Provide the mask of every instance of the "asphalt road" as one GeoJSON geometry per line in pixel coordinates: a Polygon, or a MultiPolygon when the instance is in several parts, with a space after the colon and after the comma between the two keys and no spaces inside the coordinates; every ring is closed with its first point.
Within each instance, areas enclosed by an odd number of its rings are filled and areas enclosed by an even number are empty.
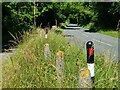
{"type": "Polygon", "coordinates": [[[95,53],[95,55],[105,55],[106,58],[109,58],[113,60],[118,60],[118,38],[116,38],[109,36],[98,33],[92,32],[86,32],[86,29],[82,28],[83,27],[78,27],[77,24],[69,24],[67,28],[64,30],[63,34],[64,34],[67,39],[68,37],[69,42],[78,46],[82,47],[85,52],[86,50],[86,42],[91,41],[93,41],[94,45],[95,53]]]}
{"type": "Polygon", "coordinates": [[[9,49],[8,48],[9,52],[0,52],[0,61],[3,60],[5,60],[9,58],[15,53],[15,49],[9,49]]]}

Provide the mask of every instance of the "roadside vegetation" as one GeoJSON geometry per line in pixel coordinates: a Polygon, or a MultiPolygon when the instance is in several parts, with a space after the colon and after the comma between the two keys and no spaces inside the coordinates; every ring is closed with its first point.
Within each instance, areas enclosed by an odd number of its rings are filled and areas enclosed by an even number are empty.
{"type": "Polygon", "coordinates": [[[118,31],[112,30],[108,31],[104,31],[100,30],[99,33],[103,34],[117,38],[118,38],[118,31]]]}
{"type": "MultiPolygon", "coordinates": [[[[15,52],[13,56],[7,60],[3,60],[2,65],[3,65],[2,70],[2,87],[5,88],[78,88],[78,76],[80,68],[87,67],[86,60],[86,53],[81,48],[74,45],[69,44],[69,42],[61,35],[64,28],[66,28],[67,24],[71,23],[75,23],[83,27],[89,28],[92,31],[97,31],[101,30],[100,33],[106,33],[106,29],[102,31],[103,28],[112,28],[112,30],[116,30],[116,27],[119,19],[120,13],[120,2],[83,2],[48,2],[50,3],[44,2],[35,2],[35,6],[33,2],[2,2],[2,9],[3,10],[2,17],[2,41],[3,45],[10,44],[17,47],[15,52]],[[64,51],[64,61],[65,63],[64,78],[62,86],[57,83],[56,66],[55,68],[56,63],[55,56],[58,51],[64,51]],[[47,60],[44,59],[44,46],[47,42],[50,45],[51,57],[47,60]],[[50,31],[48,35],[48,40],[45,39],[45,32],[42,28],[46,28],[46,26],[51,28],[53,26],[57,26],[61,28],[54,27],[50,31]],[[34,20],[36,21],[36,25],[34,25],[34,20]],[[34,13],[35,10],[35,15],[34,13]]],[[[95,56],[95,79],[94,88],[118,88],[118,62],[110,59],[106,53],[99,56],[95,56]]],[[[115,31],[110,31],[109,35],[115,36],[112,33],[115,31]]]]}
{"type": "Polygon", "coordinates": [[[22,36],[18,33],[20,32],[21,33],[30,29],[34,22],[34,17],[36,18],[36,26],[44,28],[49,22],[50,27],[52,27],[54,25],[60,26],[61,28],[65,28],[68,23],[75,23],[83,27],[86,26],[90,26],[90,30],[95,31],[99,31],[100,29],[107,28],[111,28],[112,30],[116,30],[120,14],[120,2],[49,2],[51,3],[43,2],[36,2],[34,6],[34,3],[32,2],[3,2],[2,5],[2,10],[4,11],[2,14],[2,32],[3,44],[5,44],[11,39],[12,39],[11,35],[8,33],[10,32],[15,36],[22,36]],[[34,16],[34,11],[35,11],[35,15],[34,16]],[[35,6],[35,8],[33,7],[35,6]]]}
{"type": "Polygon", "coordinates": [[[83,27],[86,29],[88,29],[88,31],[95,32],[96,32],[110,36],[117,38],[118,38],[119,34],[117,33],[119,32],[114,29],[97,29],[99,30],[95,29],[94,28],[93,23],[89,23],[89,24],[83,27]]]}
{"type": "MultiPolygon", "coordinates": [[[[51,29],[48,35],[48,40],[45,39],[45,33],[43,29],[38,28],[28,32],[24,33],[23,38],[24,36],[23,41],[19,44],[15,54],[9,59],[7,60],[3,60],[2,77],[2,88],[78,88],[78,82],[79,72],[80,68],[87,67],[86,58],[86,52],[82,51],[80,48],[70,44],[68,42],[62,35],[57,33],[57,34],[52,30],[51,29]],[[64,81],[61,87],[60,86],[57,81],[56,68],[56,61],[55,56],[56,54],[59,50],[64,51],[64,61],[65,65],[64,74],[64,81]],[[50,47],[51,54],[51,58],[47,60],[44,59],[44,44],[45,44],[48,43],[50,47]]],[[[100,56],[95,56],[95,80],[94,87],[97,88],[118,88],[118,62],[116,61],[110,60],[110,58],[105,54],[104,54],[100,56]]]]}

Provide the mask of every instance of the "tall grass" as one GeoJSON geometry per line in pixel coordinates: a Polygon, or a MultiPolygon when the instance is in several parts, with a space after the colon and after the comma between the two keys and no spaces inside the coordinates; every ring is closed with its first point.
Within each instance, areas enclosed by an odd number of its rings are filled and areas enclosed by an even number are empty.
{"type": "MultiPolygon", "coordinates": [[[[5,88],[78,88],[78,83],[79,69],[83,67],[87,67],[86,60],[86,56],[84,52],[79,48],[77,46],[73,46],[69,44],[67,40],[61,35],[57,35],[53,32],[51,31],[48,36],[48,40],[44,39],[45,33],[42,29],[37,29],[30,32],[26,32],[24,36],[23,35],[24,39],[23,41],[18,47],[15,54],[9,59],[3,61],[2,76],[2,87],[5,88]],[[64,73],[64,78],[62,86],[59,85],[59,83],[57,83],[56,65],[55,54],[60,50],[64,51],[65,56],[64,57],[65,68],[64,73]],[[51,55],[52,53],[51,58],[48,59],[50,60],[45,60],[44,57],[44,44],[45,44],[48,43],[50,47],[51,55]]],[[[104,56],[96,56],[95,59],[95,82],[94,84],[95,88],[117,88],[118,86],[118,63],[111,60],[107,60],[104,56]]]]}

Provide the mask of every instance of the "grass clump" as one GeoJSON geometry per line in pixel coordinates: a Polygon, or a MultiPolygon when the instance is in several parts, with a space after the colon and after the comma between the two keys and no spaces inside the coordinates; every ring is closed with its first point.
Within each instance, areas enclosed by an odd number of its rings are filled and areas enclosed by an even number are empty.
{"type": "MultiPolygon", "coordinates": [[[[2,87],[5,88],[79,88],[78,85],[78,80],[79,72],[80,68],[87,67],[86,60],[86,56],[85,54],[79,47],[70,45],[68,42],[62,35],[53,33],[51,30],[48,35],[48,39],[45,39],[45,34],[44,30],[40,29],[36,29],[36,30],[30,32],[26,32],[25,36],[24,34],[24,39],[20,45],[18,47],[15,54],[9,59],[3,61],[2,76],[2,87]],[[56,66],[56,60],[55,56],[58,51],[64,51],[64,62],[65,66],[64,73],[64,78],[62,86],[61,87],[57,81],[56,66]],[[44,59],[44,46],[47,42],[48,43],[50,47],[51,54],[51,58],[50,58],[47,60],[44,59]]],[[[117,62],[106,60],[105,57],[100,57],[96,56],[95,59],[95,81],[94,86],[97,88],[116,88],[118,87],[117,82],[118,84],[118,66],[117,62]]]]}
{"type": "Polygon", "coordinates": [[[60,25],[60,28],[65,29],[67,25],[67,23],[60,23],[59,27],[60,25]]]}
{"type": "Polygon", "coordinates": [[[119,72],[118,67],[118,61],[114,61],[107,58],[105,58],[107,57],[102,55],[98,57],[97,55],[95,58],[95,81],[94,86],[97,88],[118,88],[118,81],[119,83],[118,79],[119,81],[118,76],[118,70],[119,72]]]}

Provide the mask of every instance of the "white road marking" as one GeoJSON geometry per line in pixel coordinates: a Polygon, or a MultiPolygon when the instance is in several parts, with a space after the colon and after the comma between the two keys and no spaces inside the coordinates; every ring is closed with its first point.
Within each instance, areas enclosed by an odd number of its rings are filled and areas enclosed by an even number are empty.
{"type": "Polygon", "coordinates": [[[112,47],[112,45],[101,41],[94,39],[93,40],[104,44],[112,47]]]}
{"type": "Polygon", "coordinates": [[[86,34],[82,33],[82,35],[85,35],[83,36],[88,37],[86,34]]]}

